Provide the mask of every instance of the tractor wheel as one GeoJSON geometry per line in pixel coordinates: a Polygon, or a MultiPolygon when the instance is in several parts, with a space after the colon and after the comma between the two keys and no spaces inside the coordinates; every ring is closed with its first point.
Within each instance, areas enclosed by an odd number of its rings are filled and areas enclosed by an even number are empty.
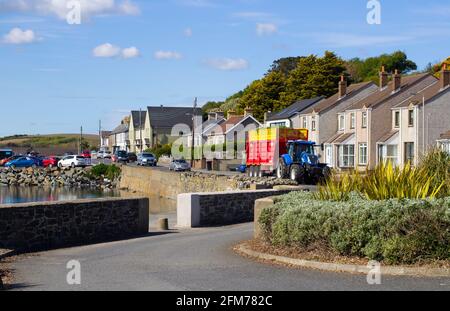
{"type": "Polygon", "coordinates": [[[299,165],[295,164],[291,166],[290,176],[291,180],[295,181],[299,183],[303,182],[304,177],[305,173],[303,168],[299,165]]]}
{"type": "Polygon", "coordinates": [[[279,162],[276,173],[278,179],[287,179],[289,174],[288,175],[288,171],[284,162],[281,158],[279,161],[279,162]]]}
{"type": "Polygon", "coordinates": [[[264,176],[264,172],[261,167],[258,167],[258,174],[257,174],[259,178],[263,178],[264,176]]]}
{"type": "Polygon", "coordinates": [[[248,177],[252,178],[254,175],[254,166],[250,166],[249,168],[248,166],[248,172],[247,170],[248,176],[248,177]]]}

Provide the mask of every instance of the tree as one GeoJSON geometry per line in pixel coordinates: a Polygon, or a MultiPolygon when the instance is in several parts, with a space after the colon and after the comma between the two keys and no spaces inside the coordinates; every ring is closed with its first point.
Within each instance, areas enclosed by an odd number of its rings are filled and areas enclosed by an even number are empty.
{"type": "Polygon", "coordinates": [[[385,66],[385,70],[388,72],[393,72],[397,70],[401,73],[406,74],[413,70],[417,70],[417,64],[407,58],[407,54],[401,51],[397,51],[391,54],[385,54],[375,57],[371,57],[363,60],[359,58],[352,59],[346,62],[346,66],[347,70],[355,82],[370,81],[379,82],[379,72],[382,66],[385,66]]]}
{"type": "Polygon", "coordinates": [[[318,57],[314,55],[311,55],[300,60],[297,66],[290,74],[286,82],[286,89],[281,95],[281,106],[286,107],[301,99],[306,99],[321,96],[329,97],[336,93],[338,88],[338,84],[341,75],[346,75],[346,71],[345,62],[334,53],[326,51],[324,57],[318,57]]]}
{"type": "Polygon", "coordinates": [[[299,62],[303,57],[304,59],[303,55],[298,57],[288,57],[279,59],[273,62],[271,68],[268,73],[270,73],[274,71],[280,72],[287,76],[296,68],[299,62]]]}
{"type": "Polygon", "coordinates": [[[440,74],[443,66],[445,65],[443,64],[447,64],[447,69],[450,70],[450,57],[448,58],[442,62],[436,63],[438,64],[432,65],[430,62],[428,69],[430,73],[435,75],[438,78],[440,78],[440,74]]]}
{"type": "Polygon", "coordinates": [[[279,110],[282,108],[280,100],[280,96],[285,87],[285,77],[280,71],[272,71],[260,80],[255,81],[247,87],[239,101],[238,108],[241,111],[248,107],[252,108],[254,116],[258,119],[263,120],[265,112],[279,110]]]}

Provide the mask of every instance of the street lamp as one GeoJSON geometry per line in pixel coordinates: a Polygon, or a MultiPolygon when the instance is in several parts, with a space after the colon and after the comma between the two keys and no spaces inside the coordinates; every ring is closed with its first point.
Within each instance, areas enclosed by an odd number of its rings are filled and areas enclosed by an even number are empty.
{"type": "Polygon", "coordinates": [[[192,116],[192,135],[191,162],[191,166],[192,168],[194,164],[195,150],[195,124],[196,110],[198,105],[198,101],[197,96],[194,100],[193,108],[192,113],[188,113],[185,115],[190,116],[192,116]]]}

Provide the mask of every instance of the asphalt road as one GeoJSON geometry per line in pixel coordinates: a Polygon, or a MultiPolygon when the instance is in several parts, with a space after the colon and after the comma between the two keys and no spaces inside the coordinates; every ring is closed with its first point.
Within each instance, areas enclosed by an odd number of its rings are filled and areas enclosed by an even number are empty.
{"type": "Polygon", "coordinates": [[[160,235],[155,233],[143,238],[112,243],[43,252],[36,255],[19,258],[13,266],[16,275],[15,290],[145,290],[189,291],[200,290],[249,291],[258,290],[277,291],[300,290],[450,290],[450,279],[433,279],[402,277],[382,277],[382,285],[369,286],[364,275],[356,275],[329,273],[311,270],[292,269],[260,263],[241,257],[231,250],[234,245],[241,241],[250,239],[252,235],[252,223],[228,227],[205,229],[196,229],[160,235]],[[66,263],[75,259],[81,262],[81,285],[69,286],[66,281],[66,263]]]}

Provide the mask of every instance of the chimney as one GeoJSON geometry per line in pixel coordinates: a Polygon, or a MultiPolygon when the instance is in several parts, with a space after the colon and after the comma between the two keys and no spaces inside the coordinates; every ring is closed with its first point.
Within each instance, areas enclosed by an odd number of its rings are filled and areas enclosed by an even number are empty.
{"type": "Polygon", "coordinates": [[[385,66],[382,66],[380,74],[380,87],[381,89],[385,88],[388,84],[388,74],[385,70],[385,66]]]}
{"type": "Polygon", "coordinates": [[[208,115],[208,120],[217,120],[217,113],[213,112],[209,112],[208,115]]]}
{"type": "Polygon", "coordinates": [[[244,111],[244,115],[245,117],[249,116],[253,116],[253,109],[249,107],[247,107],[244,111]]]}
{"type": "Polygon", "coordinates": [[[440,80],[442,90],[450,85],[450,70],[447,69],[447,64],[444,63],[441,73],[440,80]]]}
{"type": "Polygon", "coordinates": [[[394,92],[398,91],[401,87],[401,74],[399,74],[398,70],[395,70],[395,72],[393,76],[393,92],[394,92]]]}
{"type": "Polygon", "coordinates": [[[234,110],[229,110],[227,114],[227,119],[229,119],[238,115],[236,113],[234,110]]]}
{"type": "Polygon", "coordinates": [[[224,112],[222,111],[218,111],[217,110],[216,115],[217,120],[223,119],[225,116],[224,112]]]}
{"type": "Polygon", "coordinates": [[[347,93],[347,83],[344,76],[342,74],[339,84],[339,99],[343,98],[347,93]]]}

